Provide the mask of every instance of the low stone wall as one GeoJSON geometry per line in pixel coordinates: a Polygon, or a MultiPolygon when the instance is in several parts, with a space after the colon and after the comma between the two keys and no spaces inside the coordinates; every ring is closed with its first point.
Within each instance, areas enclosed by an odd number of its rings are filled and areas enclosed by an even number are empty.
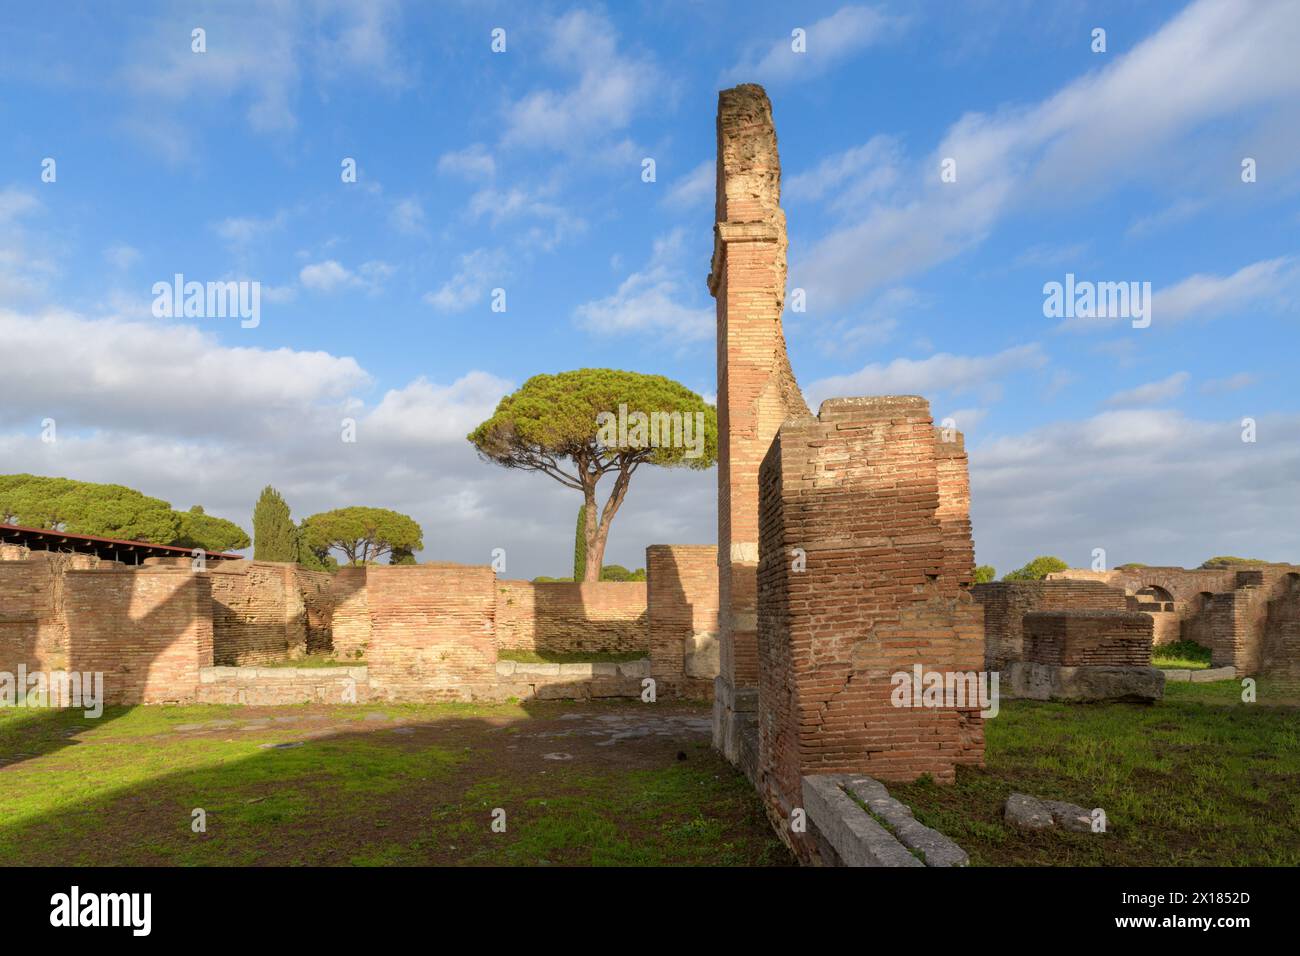
{"type": "Polygon", "coordinates": [[[651,675],[651,665],[648,659],[628,662],[556,663],[530,663],[498,660],[496,671],[500,682],[496,690],[501,698],[508,697],[546,699],[585,699],[619,697],[641,697],[644,679],[651,675]]]}
{"type": "Polygon", "coordinates": [[[647,586],[642,582],[602,582],[588,583],[566,582],[539,583],[505,580],[497,582],[496,634],[499,648],[554,653],[627,653],[648,651],[646,628],[647,586]]]}
{"type": "Polygon", "coordinates": [[[289,667],[234,667],[214,666],[201,668],[199,672],[198,701],[202,703],[271,706],[313,703],[365,703],[370,697],[367,668],[363,666],[299,668],[289,667]]]}

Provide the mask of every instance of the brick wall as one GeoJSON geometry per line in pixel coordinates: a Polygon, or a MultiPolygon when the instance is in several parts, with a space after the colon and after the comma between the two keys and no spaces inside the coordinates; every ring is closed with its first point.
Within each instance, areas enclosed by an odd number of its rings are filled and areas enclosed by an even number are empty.
{"type": "Polygon", "coordinates": [[[718,183],[715,240],[709,287],[716,299],[719,443],[718,478],[718,526],[721,678],[734,686],[754,687],[758,676],[756,625],[758,541],[758,473],[763,457],[782,422],[792,414],[809,415],[790,368],[780,318],[784,307],[787,241],[785,217],[780,207],[780,164],[770,102],[760,86],[744,85],[719,93],[717,124],[718,183]]]}
{"type": "Polygon", "coordinates": [[[286,581],[290,603],[288,610],[289,645],[304,647],[307,653],[322,653],[331,650],[332,644],[333,585],[332,575],[326,572],[308,570],[298,566],[292,566],[286,581]]]}
{"type": "Polygon", "coordinates": [[[60,670],[68,667],[68,634],[64,608],[64,585],[66,573],[71,570],[119,567],[115,562],[102,560],[95,555],[44,551],[31,551],[24,547],[6,545],[9,556],[0,562],[0,671],[14,672],[20,662],[30,670],[60,670]]]}
{"type": "Polygon", "coordinates": [[[1149,615],[1139,612],[1107,610],[1033,611],[1024,616],[1024,658],[1027,662],[1059,666],[1116,666],[1149,667],[1151,662],[1152,632],[1153,623],[1149,615]]]}
{"type": "Polygon", "coordinates": [[[984,607],[986,666],[994,671],[1023,658],[1023,616],[1031,611],[1072,610],[1127,610],[1125,591],[1097,581],[1054,579],[1041,581],[996,582],[974,585],[971,592],[974,599],[984,607]]]}
{"type": "Polygon", "coordinates": [[[367,594],[367,567],[349,567],[340,569],[332,575],[330,601],[332,610],[331,623],[331,636],[334,655],[339,660],[361,660],[365,658],[371,635],[371,625],[367,594]]]}
{"type": "Polygon", "coordinates": [[[502,648],[568,653],[597,652],[622,653],[646,651],[649,647],[646,626],[647,586],[644,582],[538,583],[523,581],[497,581],[496,633],[498,646],[502,648]]]}
{"type": "MultiPolygon", "coordinates": [[[[816,420],[792,420],[783,425],[763,465],[760,490],[761,538],[759,575],[759,722],[761,770],[776,816],[783,818],[799,799],[803,774],[858,772],[887,780],[909,780],[927,772],[942,782],[954,780],[956,764],[982,762],[984,730],[977,709],[898,708],[891,705],[892,675],[920,663],[926,671],[978,672],[984,664],[982,613],[963,584],[973,576],[970,545],[957,539],[959,505],[941,500],[938,460],[953,450],[939,451],[927,402],[917,397],[835,399],[824,403],[816,420]],[[806,568],[798,572],[790,556],[795,547],[806,552],[806,568]]],[[[945,468],[964,467],[964,457],[952,456],[945,468]]],[[[944,487],[959,487],[950,471],[944,487]]]]}
{"type": "Polygon", "coordinates": [[[367,573],[367,597],[371,620],[371,634],[367,662],[372,697],[386,700],[466,700],[489,695],[497,681],[494,624],[496,609],[495,574],[489,566],[425,564],[370,567],[367,573]]]}
{"type": "Polygon", "coordinates": [[[69,634],[69,668],[76,671],[103,672],[106,703],[123,704],[195,701],[200,667],[212,665],[213,651],[211,576],[184,569],[147,568],[139,570],[92,570],[67,572],[64,585],[64,602],[69,634]]]}
{"type": "Polygon", "coordinates": [[[653,545],[646,549],[648,605],[647,614],[651,675],[656,681],[658,694],[707,698],[712,696],[712,679],[699,672],[691,676],[686,670],[688,650],[703,656],[706,642],[718,640],[718,550],[715,546],[653,545]]]}

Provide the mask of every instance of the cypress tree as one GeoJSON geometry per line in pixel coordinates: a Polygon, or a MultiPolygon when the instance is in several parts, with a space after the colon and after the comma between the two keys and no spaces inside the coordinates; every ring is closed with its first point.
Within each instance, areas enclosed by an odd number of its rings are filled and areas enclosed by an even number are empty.
{"type": "Polygon", "coordinates": [[[291,518],[290,508],[279,493],[269,485],[262,491],[253,513],[254,560],[289,562],[298,561],[299,555],[298,530],[291,518]]]}
{"type": "Polygon", "coordinates": [[[586,562],[585,513],[586,507],[584,503],[578,510],[574,551],[574,581],[581,582],[585,579],[586,562]]]}

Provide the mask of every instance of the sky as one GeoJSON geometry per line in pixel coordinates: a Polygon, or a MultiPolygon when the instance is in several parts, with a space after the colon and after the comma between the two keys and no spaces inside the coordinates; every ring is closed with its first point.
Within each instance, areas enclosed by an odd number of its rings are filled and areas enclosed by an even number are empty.
{"type": "MultiPolygon", "coordinates": [[[[803,289],[806,309],[783,317],[793,369],[812,407],[835,395],[920,394],[967,436],[977,560],[1005,572],[1043,553],[1086,567],[1095,559],[1193,566],[1215,554],[1300,561],[1300,5],[1284,0],[1171,3],[776,3],[669,0],[599,4],[226,1],[215,3],[70,3],[8,7],[0,37],[0,469],[117,483],[250,526],[254,500],[271,483],[300,517],[353,503],[400,510],[422,523],[425,559],[483,563],[504,547],[507,577],[569,574],[578,494],[542,475],[505,470],[480,460],[464,436],[531,374],[606,366],[666,375],[715,401],[714,301],[709,297],[717,91],[744,81],[764,84],[774,106],[790,240],[790,289],[803,289]],[[154,284],[184,280],[259,282],[259,319],[156,316],[154,284]],[[1066,279],[1151,289],[1146,316],[1051,316],[1046,288],[1066,279]]],[[[639,568],[648,544],[716,541],[716,472],[641,468],[613,527],[605,560],[639,568]]]]}

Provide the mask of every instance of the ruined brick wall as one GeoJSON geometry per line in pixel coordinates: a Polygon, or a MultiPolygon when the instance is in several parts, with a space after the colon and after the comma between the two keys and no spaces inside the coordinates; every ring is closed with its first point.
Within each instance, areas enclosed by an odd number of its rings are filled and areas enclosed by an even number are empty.
{"type": "Polygon", "coordinates": [[[331,640],[334,656],[340,660],[364,660],[369,646],[371,634],[370,614],[367,595],[367,567],[345,567],[332,574],[330,597],[331,611],[331,640]]]}
{"type": "Polygon", "coordinates": [[[495,575],[491,567],[443,564],[370,567],[367,574],[367,596],[371,621],[371,634],[367,662],[372,698],[383,700],[469,700],[495,693],[497,656],[494,629],[496,609],[495,575]]]}
{"type": "Polygon", "coordinates": [[[651,672],[661,696],[711,697],[718,666],[718,620],[719,614],[717,548],[713,546],[653,545],[646,549],[648,605],[647,614],[651,672]]]}
{"type": "Polygon", "coordinates": [[[964,584],[973,576],[970,544],[955,540],[956,513],[952,503],[942,501],[938,463],[941,458],[927,402],[917,397],[834,399],[824,403],[817,419],[787,421],[762,466],[759,589],[759,723],[762,787],[773,800],[773,816],[782,820],[799,799],[803,774],[861,772],[886,780],[909,780],[927,772],[939,781],[952,782],[957,764],[982,762],[984,729],[977,708],[899,708],[891,705],[892,675],[921,664],[926,671],[979,672],[984,663],[982,612],[964,584]],[[801,568],[794,548],[807,556],[801,568]]]}
{"type": "Polygon", "coordinates": [[[792,415],[809,415],[789,365],[780,318],[784,307],[787,242],[785,216],[780,207],[780,164],[770,102],[761,87],[748,84],[720,92],[717,119],[717,179],[715,243],[708,288],[716,300],[719,429],[718,560],[720,616],[720,679],[736,687],[755,687],[758,675],[756,632],[756,579],[758,556],[758,473],[763,457],[782,422],[792,415]]]}
{"type": "Polygon", "coordinates": [[[245,666],[297,658],[310,650],[321,651],[329,649],[332,603],[330,574],[310,571],[290,562],[229,561],[207,564],[207,572],[212,580],[215,657],[217,666],[245,666]]]}
{"type": "Polygon", "coordinates": [[[1116,666],[1149,667],[1151,660],[1152,636],[1152,621],[1149,615],[1139,612],[1108,610],[1086,611],[1034,611],[1024,616],[1024,661],[1057,666],[1116,666]]]}
{"type": "Polygon", "coordinates": [[[1291,681],[1300,680],[1300,573],[1287,573],[1280,578],[1271,590],[1264,632],[1261,642],[1259,667],[1262,674],[1272,677],[1282,677],[1291,681]]]}
{"type": "Polygon", "coordinates": [[[1124,590],[1093,580],[1059,580],[996,582],[974,585],[971,591],[973,599],[984,607],[986,668],[997,670],[1013,662],[1023,660],[1023,616],[1031,611],[1098,610],[1122,611],[1128,609],[1124,590]]]}
{"type": "Polygon", "coordinates": [[[287,583],[293,603],[289,609],[290,646],[301,646],[309,653],[323,653],[332,649],[333,586],[332,575],[326,572],[309,570],[295,565],[291,570],[287,583]]]}
{"type": "Polygon", "coordinates": [[[69,668],[76,671],[103,672],[105,699],[109,705],[168,702],[189,703],[196,699],[200,668],[213,664],[211,575],[173,568],[144,568],[137,570],[99,570],[69,571],[64,578],[64,602],[69,634],[69,668]]]}
{"type": "Polygon", "coordinates": [[[496,633],[499,647],[540,652],[575,653],[629,653],[649,650],[646,623],[647,587],[644,582],[540,583],[507,580],[497,582],[497,606],[496,633]]]}
{"type": "Polygon", "coordinates": [[[120,567],[115,562],[102,560],[95,555],[31,550],[18,546],[5,546],[10,548],[9,557],[0,562],[0,671],[14,672],[20,662],[30,670],[60,670],[68,668],[68,634],[64,606],[64,586],[66,572],[73,570],[120,567]]]}

